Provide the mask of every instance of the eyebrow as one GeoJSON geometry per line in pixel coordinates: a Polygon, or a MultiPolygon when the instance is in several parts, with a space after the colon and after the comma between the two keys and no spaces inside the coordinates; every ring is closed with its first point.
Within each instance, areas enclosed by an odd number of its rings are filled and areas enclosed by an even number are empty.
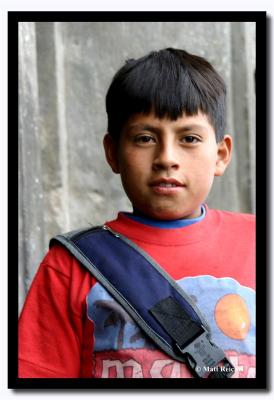
{"type": "Polygon", "coordinates": [[[129,126],[129,130],[139,129],[142,130],[147,130],[151,131],[156,132],[156,133],[161,131],[161,129],[154,126],[153,125],[145,124],[135,123],[137,124],[133,124],[129,126]]]}
{"type": "Polygon", "coordinates": [[[189,124],[178,128],[178,129],[175,130],[180,133],[181,132],[186,132],[196,130],[203,131],[207,130],[207,127],[202,124],[189,124]]]}
{"type": "MultiPolygon", "coordinates": [[[[192,124],[187,124],[176,128],[176,133],[181,133],[196,130],[206,130],[206,128],[204,125],[200,124],[194,124],[196,123],[192,124]]],[[[132,130],[136,129],[147,130],[157,133],[161,132],[162,129],[157,127],[153,125],[147,124],[140,124],[136,123],[138,124],[133,124],[129,126],[129,129],[132,130]]]]}

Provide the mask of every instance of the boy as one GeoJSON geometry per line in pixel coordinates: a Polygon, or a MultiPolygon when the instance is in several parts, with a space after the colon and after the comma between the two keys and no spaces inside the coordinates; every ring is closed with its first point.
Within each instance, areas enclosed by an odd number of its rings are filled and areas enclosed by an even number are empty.
{"type": "MultiPolygon", "coordinates": [[[[213,342],[222,348],[235,367],[234,378],[255,377],[255,267],[254,216],[209,209],[204,203],[209,193],[215,176],[221,176],[230,162],[232,147],[232,138],[225,134],[225,86],[219,75],[206,60],[184,51],[168,48],[135,60],[129,60],[116,74],[107,93],[106,106],[108,117],[108,132],[104,138],[105,156],[114,173],[120,174],[124,189],[133,206],[133,213],[119,213],[117,219],[106,223],[110,228],[128,237],[152,257],[194,300],[210,324],[213,342]]],[[[176,377],[187,378],[192,376],[185,365],[172,359],[161,351],[140,330],[127,313],[80,263],[62,245],[54,245],[41,264],[28,295],[19,321],[19,377],[44,377],[147,378],[176,377]]]]}

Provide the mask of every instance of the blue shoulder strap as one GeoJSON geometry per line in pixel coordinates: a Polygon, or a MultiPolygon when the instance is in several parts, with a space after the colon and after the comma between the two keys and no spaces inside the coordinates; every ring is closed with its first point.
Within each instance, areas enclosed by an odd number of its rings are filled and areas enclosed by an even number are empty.
{"type": "Polygon", "coordinates": [[[153,259],[134,243],[124,236],[114,231],[107,226],[100,226],[58,235],[49,242],[51,247],[56,241],[65,246],[78,260],[108,291],[124,308],[145,333],[166,353],[176,360],[182,362],[186,362],[195,376],[202,378],[229,378],[234,372],[234,368],[223,351],[210,341],[210,331],[207,323],[203,316],[192,300],[182,289],[153,259]]]}

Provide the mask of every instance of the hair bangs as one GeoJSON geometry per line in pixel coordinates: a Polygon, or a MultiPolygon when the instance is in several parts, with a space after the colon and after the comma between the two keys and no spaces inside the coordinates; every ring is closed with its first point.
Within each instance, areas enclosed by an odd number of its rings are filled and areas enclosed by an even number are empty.
{"type": "MultiPolygon", "coordinates": [[[[174,121],[184,113],[188,115],[197,114],[199,110],[207,111],[205,105],[201,100],[199,91],[192,83],[189,78],[187,71],[181,71],[175,63],[156,63],[151,60],[151,62],[139,66],[134,70],[134,74],[126,73],[120,87],[119,100],[116,105],[123,108],[123,113],[130,115],[138,113],[148,114],[152,112],[159,118],[167,117],[174,121]]],[[[116,109],[116,116],[118,110],[116,109]]]]}
{"type": "Polygon", "coordinates": [[[224,126],[225,100],[225,86],[210,64],[203,59],[175,49],[164,49],[150,54],[137,60],[131,59],[117,72],[110,86],[106,99],[106,107],[108,115],[108,131],[114,137],[118,138],[126,121],[134,114],[147,114],[152,113],[159,118],[167,118],[174,120],[183,115],[195,115],[200,111],[207,115],[210,121],[215,128],[217,141],[221,136],[224,126]]]}

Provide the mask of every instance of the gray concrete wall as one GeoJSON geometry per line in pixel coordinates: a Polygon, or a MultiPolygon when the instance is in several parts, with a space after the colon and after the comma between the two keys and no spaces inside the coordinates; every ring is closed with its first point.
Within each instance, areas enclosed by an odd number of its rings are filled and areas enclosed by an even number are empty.
{"type": "Polygon", "coordinates": [[[130,205],[122,190],[119,177],[112,174],[104,159],[102,141],[107,125],[104,100],[107,89],[114,74],[127,58],[142,56],[149,51],[166,47],[177,47],[206,57],[217,69],[225,79],[228,89],[228,110],[227,133],[232,134],[235,144],[233,160],[224,177],[216,179],[213,190],[208,199],[208,206],[243,212],[254,212],[255,166],[255,104],[254,81],[255,59],[255,23],[181,22],[111,22],[71,22],[67,23],[39,22],[21,22],[19,32],[19,183],[20,187],[19,206],[19,259],[20,309],[32,278],[47,249],[49,238],[60,232],[102,222],[115,216],[118,210],[130,210],[130,205]]]}

